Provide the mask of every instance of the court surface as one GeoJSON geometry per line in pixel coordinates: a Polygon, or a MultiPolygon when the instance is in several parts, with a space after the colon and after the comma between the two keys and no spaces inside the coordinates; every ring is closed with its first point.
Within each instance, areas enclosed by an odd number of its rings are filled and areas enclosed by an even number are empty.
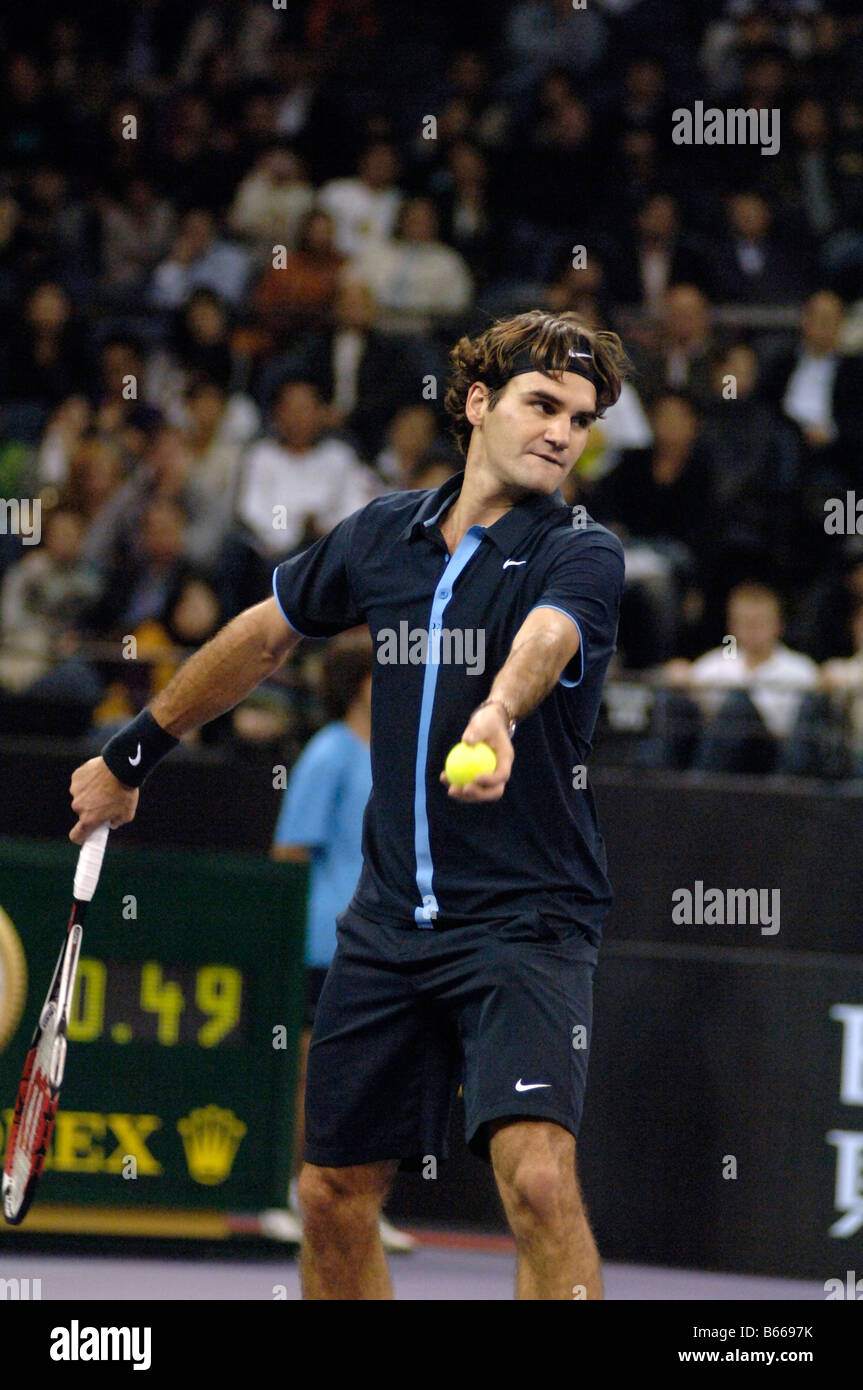
{"type": "MultiPolygon", "coordinates": [[[[299,1298],[298,1266],[295,1260],[219,1261],[46,1256],[24,1253],[0,1256],[0,1278],[41,1279],[42,1300],[263,1300],[299,1298]]],[[[409,1255],[389,1259],[397,1299],[437,1301],[507,1300],[513,1297],[513,1257],[510,1252],[425,1245],[409,1255]]],[[[614,1264],[603,1266],[607,1300],[660,1301],[825,1300],[822,1283],[614,1264]]]]}

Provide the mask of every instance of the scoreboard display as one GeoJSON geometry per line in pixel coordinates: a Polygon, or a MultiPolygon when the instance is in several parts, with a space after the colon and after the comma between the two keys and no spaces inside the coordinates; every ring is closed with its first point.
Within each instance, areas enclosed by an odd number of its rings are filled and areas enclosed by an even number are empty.
{"type": "MultiPolygon", "coordinates": [[[[112,835],[85,928],[70,1022],[66,1079],[36,1203],[93,1203],[111,1207],[139,1205],[253,1211],[285,1203],[291,1160],[297,1040],[302,1019],[306,867],[249,855],[131,849],[112,835]]],[[[0,1151],[5,1153],[20,1070],[57,955],[78,850],[73,846],[0,839],[0,911],[23,949],[29,986],[25,1007],[16,1009],[17,1026],[0,1051],[0,1151]]]]}

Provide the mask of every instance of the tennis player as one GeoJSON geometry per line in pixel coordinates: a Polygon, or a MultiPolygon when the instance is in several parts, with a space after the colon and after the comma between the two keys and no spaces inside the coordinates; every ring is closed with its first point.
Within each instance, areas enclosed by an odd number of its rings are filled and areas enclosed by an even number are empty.
{"type": "Polygon", "coordinates": [[[377,1221],[399,1165],[432,1174],[444,1159],[451,1100],[462,1082],[468,1145],[490,1161],[517,1247],[517,1296],[526,1299],[601,1298],[601,1271],[577,1178],[576,1147],[587,1077],[593,980],[600,935],[611,901],[604,846],[585,770],[607,665],[613,652],[624,573],[622,546],[612,534],[563,502],[559,489],[586,445],[590,426],[618,397],[626,360],[616,335],[590,329],[575,316],[536,310],[494,324],[475,339],[462,338],[453,349],[447,403],[466,467],[434,492],[400,492],[375,499],[274,572],[274,597],[240,614],[186,663],[153,703],[72,776],[73,842],[106,819],[115,827],[134,817],[141,783],[180,737],[235,705],[276,669],[302,637],[324,638],[367,622],[375,645],[371,746],[373,789],[364,815],[363,872],[349,907],[338,919],[338,948],[318,1005],[308,1060],[305,1163],[298,1184],[304,1222],[301,1274],[305,1298],[373,1299],[393,1296],[377,1221]],[[465,787],[450,786],[442,769],[449,749],[460,740],[490,744],[497,766],[465,787]]]}

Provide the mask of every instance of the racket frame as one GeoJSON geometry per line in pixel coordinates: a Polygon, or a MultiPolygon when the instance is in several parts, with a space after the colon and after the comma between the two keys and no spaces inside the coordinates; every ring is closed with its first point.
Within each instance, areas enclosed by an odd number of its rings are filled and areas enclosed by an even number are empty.
{"type": "Polygon", "coordinates": [[[68,1021],[74,990],[86,912],[97,883],[109,828],[106,823],[91,833],[80,852],[75,877],[73,904],[66,932],[49,988],[30,1043],[16,1098],[2,1178],[2,1204],[4,1219],[11,1225],[20,1225],[32,1204],[52,1136],[66,1066],[68,1021]],[[16,1170],[16,1157],[20,1171],[22,1154],[30,1154],[26,1179],[16,1170]]]}

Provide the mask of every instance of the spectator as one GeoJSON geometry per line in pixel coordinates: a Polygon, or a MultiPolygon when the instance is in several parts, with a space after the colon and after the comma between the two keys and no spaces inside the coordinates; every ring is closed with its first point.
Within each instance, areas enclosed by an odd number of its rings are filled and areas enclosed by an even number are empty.
{"type": "Polygon", "coordinates": [[[591,109],[577,92],[573,78],[565,70],[555,69],[544,78],[537,95],[538,116],[524,128],[501,172],[501,195],[510,219],[508,256],[519,279],[546,279],[553,271],[565,250],[578,241],[585,243],[596,226],[602,196],[596,189],[595,161],[596,157],[591,109]]]}
{"type": "Polygon", "coordinates": [[[181,569],[162,612],[139,621],[129,635],[135,638],[136,661],[117,663],[109,672],[114,677],[110,682],[94,718],[96,724],[101,725],[131,718],[142,709],[165,687],[189,652],[210,639],[222,624],[221,606],[214,588],[201,576],[191,570],[184,573],[181,569]]]}
{"type": "Polygon", "coordinates": [[[440,319],[462,313],[471,302],[473,290],[470,274],[462,256],[438,240],[439,225],[434,201],[425,197],[415,197],[406,202],[400,213],[394,238],[366,248],[352,263],[351,269],[355,276],[369,286],[380,308],[379,325],[383,331],[410,333],[428,333],[440,319]]]}
{"type": "Polygon", "coordinates": [[[412,480],[419,462],[433,445],[437,429],[437,423],[433,411],[426,405],[409,405],[401,408],[394,416],[387,432],[387,444],[375,460],[376,471],[385,482],[397,489],[415,485],[412,480]]]}
{"type": "Polygon", "coordinates": [[[658,192],[651,195],[638,210],[631,243],[623,248],[614,267],[615,298],[626,304],[638,304],[651,314],[660,314],[666,294],[671,285],[692,284],[707,294],[711,290],[711,281],[708,255],[695,238],[681,230],[679,203],[670,193],[658,192]]]}
{"type": "Polygon", "coordinates": [[[572,252],[568,251],[561,262],[559,271],[549,284],[544,293],[544,301],[554,312],[576,312],[594,327],[607,326],[615,327],[615,316],[603,260],[594,250],[583,259],[573,257],[572,252]]]}
{"type": "MultiPolygon", "coordinates": [[[[143,460],[124,483],[110,497],[90,528],[85,545],[85,555],[104,575],[115,575],[112,587],[127,582],[126,565],[133,564],[145,526],[145,516],[154,502],[165,502],[176,510],[180,518],[181,559],[204,569],[215,564],[225,525],[224,499],[211,491],[194,473],[194,457],[182,430],[165,424],[152,437],[143,460]]],[[[159,532],[173,542],[174,532],[163,514],[158,514],[159,532]]]]}
{"type": "Polygon", "coordinates": [[[184,408],[178,422],[192,443],[193,451],[213,445],[243,447],[259,434],[261,427],[260,412],[251,397],[241,392],[228,394],[222,381],[208,376],[202,372],[191,372],[184,393],[184,408]]]}
{"type": "Polygon", "coordinates": [[[89,528],[85,544],[85,549],[92,533],[99,530],[97,520],[110,499],[119,489],[123,480],[123,461],[118,445],[91,433],[77,434],[77,425],[74,418],[63,423],[70,436],[67,476],[61,494],[66,508],[81,516],[89,528]]]}
{"type": "MultiPolygon", "coordinates": [[[[333,326],[300,339],[291,358],[274,359],[269,368],[268,378],[291,371],[315,381],[328,406],[328,427],[347,431],[355,440],[364,458],[370,459],[381,449],[389,421],[400,406],[416,401],[422,372],[411,373],[410,358],[402,346],[376,329],[377,305],[367,285],[346,278],[337,290],[333,326]]],[[[267,394],[267,378],[262,379],[261,392],[267,394]]]]}
{"type": "Polygon", "coordinates": [[[23,224],[20,203],[9,192],[0,192],[0,311],[7,313],[20,302],[25,281],[25,261],[39,255],[31,234],[23,224]]]}
{"type": "Polygon", "coordinates": [[[147,394],[158,405],[166,419],[176,423],[181,421],[183,396],[189,381],[196,375],[204,375],[229,389],[236,373],[231,341],[232,326],[227,304],[221,296],[209,289],[201,288],[193,291],[184,307],[177,313],[167,342],[155,351],[148,363],[147,380],[147,394]]]}
{"type": "Polygon", "coordinates": [[[841,173],[835,157],[827,105],[813,96],[807,95],[797,102],[791,113],[791,140],[780,153],[777,181],[782,198],[797,215],[801,229],[811,244],[819,245],[838,224],[841,208],[841,173]]]}
{"type": "Polygon", "coordinates": [[[712,357],[716,349],[707,299],[700,289],[692,285],[673,285],[665,294],[659,324],[651,342],[633,352],[637,369],[636,382],[642,394],[650,403],[666,390],[686,391],[700,408],[706,405],[712,396],[712,357]]]}
{"type": "Polygon", "coordinates": [[[300,324],[306,328],[319,326],[331,311],[337,290],[339,274],[346,261],[334,246],[334,223],[330,214],[320,208],[306,214],[300,221],[296,249],[287,253],[282,264],[269,266],[253,292],[250,303],[252,320],[256,330],[254,342],[258,353],[284,349],[300,324]]]}
{"type": "MultiPolygon", "coordinates": [[[[114,334],[103,341],[99,349],[99,379],[93,394],[94,422],[96,428],[102,436],[115,438],[123,448],[129,430],[136,430],[146,437],[161,421],[160,411],[146,400],[146,375],[143,348],[140,340],[130,335],[114,334]]],[[[141,442],[133,440],[127,453],[136,458],[141,450],[141,442]]]]}
{"type": "Polygon", "coordinates": [[[629,225],[640,209],[653,194],[664,191],[667,186],[667,165],[665,157],[661,157],[657,137],[651,130],[637,127],[624,130],[617,139],[611,155],[616,175],[614,202],[620,209],[620,225],[629,225]]]}
{"type": "Polygon", "coordinates": [[[57,147],[58,134],[62,139],[62,124],[60,106],[49,86],[47,69],[29,53],[19,50],[9,53],[3,77],[2,94],[2,117],[0,121],[0,165],[3,169],[18,171],[25,169],[57,147]]]}
{"type": "Polygon", "coordinates": [[[61,403],[49,418],[40,443],[36,464],[36,482],[39,487],[49,486],[60,489],[69,479],[71,457],[92,423],[92,409],[90,403],[84,395],[75,395],[69,397],[61,403]]]}
{"type": "Polygon", "coordinates": [[[723,299],[733,302],[779,304],[794,303],[805,295],[810,285],[813,270],[802,253],[773,234],[773,212],[765,197],[755,191],[741,190],[732,194],[727,201],[727,226],[724,237],[718,243],[714,259],[714,282],[723,299]]]}
{"type": "Polygon", "coordinates": [[[852,656],[854,649],[851,642],[851,624],[853,616],[863,601],[863,538],[856,536],[845,542],[839,556],[813,582],[800,604],[793,629],[797,644],[819,662],[852,656]]]}
{"type": "MultiPolygon", "coordinates": [[[[292,769],[275,829],[271,856],[278,861],[309,864],[309,886],[305,942],[306,982],[304,1027],[300,1037],[295,1112],[293,1173],[288,1194],[288,1211],[275,1210],[263,1213],[264,1228],[282,1239],[300,1240],[303,1223],[296,1194],[296,1177],[303,1160],[305,1075],[314,1014],[336,946],[336,919],[351,900],[362,866],[362,822],[372,785],[370,755],[371,688],[374,651],[367,629],[342,634],[327,645],[322,667],[322,694],[328,722],[308,743],[292,769]]],[[[415,1242],[381,1219],[381,1236],[387,1250],[409,1250],[415,1242]]]]}
{"type": "Polygon", "coordinates": [[[119,197],[102,196],[99,200],[101,235],[101,284],[114,304],[132,307],[142,293],[155,266],[168,252],[175,226],[174,211],[168,199],[158,196],[151,179],[144,175],[136,174],[126,179],[120,187],[119,197]]]}
{"type": "Polygon", "coordinates": [[[108,570],[103,599],[96,619],[99,630],[113,634],[133,634],[138,625],[148,621],[164,623],[186,581],[195,571],[186,558],[186,519],[182,507],[170,495],[153,492],[143,501],[134,526],[127,534],[127,542],[115,550],[108,570]]]}
{"type": "Polygon", "coordinates": [[[427,450],[421,455],[407,481],[409,489],[436,491],[449,478],[462,471],[463,461],[453,447],[445,444],[439,444],[427,450]]]}
{"type": "Polygon", "coordinates": [[[624,71],[623,86],[619,104],[615,103],[615,119],[622,126],[629,129],[650,130],[658,137],[667,136],[672,112],[667,93],[667,75],[662,61],[656,55],[642,54],[628,61],[624,71]]]}
{"type": "Polygon", "coordinates": [[[729,632],[722,645],[691,663],[678,659],[664,667],[664,677],[672,692],[659,695],[652,716],[663,765],[685,764],[691,759],[693,768],[700,771],[761,773],[785,770],[797,755],[795,740],[801,736],[800,718],[807,713],[802,698],[818,686],[818,668],[809,657],[789,649],[780,641],[783,622],[781,601],[775,591],[761,584],[747,583],[737,586],[729,596],[727,619],[729,632]]]}
{"type": "Polygon", "coordinates": [[[42,543],[9,568],[3,578],[0,594],[0,686],[15,693],[25,690],[51,669],[58,654],[70,657],[77,643],[79,622],[100,593],[100,582],[96,573],[82,558],[83,524],[74,512],[59,508],[46,515],[42,543]]]}
{"type": "Polygon", "coordinates": [[[168,257],[157,266],[151,281],[150,298],[154,307],[162,309],[178,308],[185,304],[194,290],[203,287],[215,292],[232,305],[240,303],[252,269],[248,251],[218,236],[214,215],[205,208],[195,208],[187,212],[181,221],[179,234],[174,242],[168,257]]]}
{"type": "Polygon", "coordinates": [[[87,389],[88,363],[83,333],[73,313],[72,304],[66,291],[56,282],[46,281],[37,285],[28,296],[24,306],[21,324],[14,329],[7,344],[2,394],[8,400],[28,403],[46,411],[58,405],[68,396],[87,389]]]}
{"type": "Polygon", "coordinates": [[[477,48],[461,48],[453,54],[446,73],[447,98],[444,103],[438,127],[439,138],[447,138],[447,133],[451,131],[453,141],[462,137],[475,142],[484,149],[498,148],[505,143],[509,128],[510,114],[508,106],[496,97],[494,81],[488,56],[477,48]]]}
{"type": "Polygon", "coordinates": [[[500,228],[490,200],[490,172],[487,159],[478,146],[464,138],[452,145],[446,156],[446,168],[432,184],[432,191],[439,195],[436,199],[439,208],[444,241],[462,256],[475,280],[483,282],[493,279],[500,259],[500,228]]]}
{"type": "Polygon", "coordinates": [[[686,396],[668,393],[657,399],[650,412],[653,447],[625,451],[618,465],[599,482],[589,507],[595,518],[614,529],[624,542],[627,581],[621,608],[620,643],[626,654],[626,665],[639,670],[669,659],[682,643],[683,598],[703,581],[700,568],[711,537],[710,474],[703,447],[699,443],[700,418],[693,404],[686,396]]]}
{"type": "Polygon", "coordinates": [[[775,407],[758,395],[758,358],[750,346],[736,343],[714,362],[713,396],[706,409],[702,442],[712,478],[709,505],[712,543],[704,572],[709,570],[707,622],[721,622],[726,594],[738,580],[755,577],[774,584],[800,560],[794,553],[799,541],[801,459],[798,432],[783,419],[775,407]]]}
{"type": "Polygon", "coordinates": [[[331,214],[335,224],[335,243],[338,251],[348,257],[356,257],[370,244],[384,241],[392,235],[403,196],[395,184],[398,174],[398,160],[395,147],[387,141],[376,141],[367,146],[359,159],[356,177],[331,180],[324,185],[318,197],[318,205],[331,214]]]}
{"type": "Polygon", "coordinates": [[[265,151],[237,189],[228,219],[230,229],[268,259],[272,256],[274,244],[282,244],[289,249],[294,249],[302,220],[309,212],[314,202],[314,190],[307,180],[300,160],[291,149],[275,146],[265,151]]]}
{"type": "Polygon", "coordinates": [[[191,461],[190,480],[207,500],[203,524],[196,527],[187,541],[187,553],[200,559],[202,563],[218,554],[227,536],[234,510],[242,446],[240,440],[232,436],[229,418],[230,406],[226,391],[221,383],[199,376],[190,382],[185,395],[187,425],[184,437],[191,461]]]}
{"type": "Polygon", "coordinates": [[[75,297],[91,291],[96,271],[96,224],[91,206],[77,196],[67,175],[53,162],[47,159],[35,165],[28,174],[21,190],[22,221],[37,245],[42,249],[49,272],[75,297]]]}
{"type": "Polygon", "coordinates": [[[570,0],[522,0],[510,11],[505,30],[505,41],[510,66],[505,88],[515,96],[522,97],[553,67],[562,67],[572,74],[583,77],[594,70],[602,60],[606,47],[606,27],[604,19],[592,8],[574,11],[570,0]]]}
{"type": "Polygon", "coordinates": [[[847,741],[849,756],[846,768],[855,777],[863,777],[863,602],[858,602],[848,624],[850,639],[849,645],[851,654],[846,658],[837,658],[825,662],[821,669],[821,686],[827,697],[822,734],[822,742],[832,754],[847,741]]]}
{"type": "Polygon", "coordinates": [[[772,362],[765,371],[762,390],[766,398],[780,407],[787,418],[795,422],[802,432],[808,450],[807,473],[816,474],[825,487],[851,485],[859,478],[858,458],[863,442],[863,357],[842,357],[839,346],[845,315],[843,302],[833,292],[822,290],[812,295],[804,304],[798,345],[772,362]]]}
{"type": "Polygon", "coordinates": [[[216,216],[224,205],[228,203],[243,172],[251,161],[239,148],[241,121],[237,119],[229,134],[217,128],[211,101],[201,89],[180,93],[172,104],[161,136],[159,158],[153,170],[159,181],[160,190],[172,198],[182,210],[208,210],[211,216],[216,216]]]}
{"type": "Polygon", "coordinates": [[[382,490],[371,471],[363,466],[350,444],[326,434],[327,414],[317,386],[313,381],[286,381],[276,395],[272,412],[273,433],[250,445],[243,459],[235,515],[241,529],[236,564],[239,591],[250,601],[252,592],[262,599],[270,590],[271,572],[276,562],[322,535],[382,490]]]}

